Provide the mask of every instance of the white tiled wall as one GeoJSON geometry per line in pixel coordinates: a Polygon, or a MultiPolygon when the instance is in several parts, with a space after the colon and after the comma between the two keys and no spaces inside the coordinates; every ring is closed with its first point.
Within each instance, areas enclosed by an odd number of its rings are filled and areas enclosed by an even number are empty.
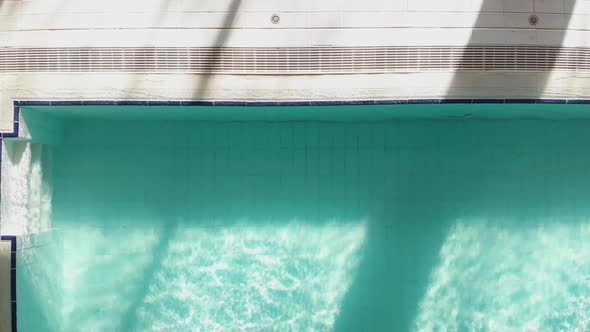
{"type": "Polygon", "coordinates": [[[324,0],[320,1],[304,0],[146,0],[142,1],[38,0],[6,0],[0,2],[0,46],[32,47],[71,46],[314,46],[430,45],[507,44],[586,46],[590,11],[590,0],[402,0],[324,0]],[[536,28],[528,24],[528,16],[535,13],[541,18],[536,28]],[[274,12],[280,16],[279,24],[271,24],[270,17],[274,12]],[[566,33],[568,27],[572,33],[566,33]]]}
{"type": "MultiPolygon", "coordinates": [[[[39,0],[5,0],[0,3],[0,46],[63,46],[64,39],[71,45],[106,45],[137,44],[157,46],[163,43],[167,44],[199,46],[213,43],[216,36],[231,28],[229,35],[239,35],[224,42],[226,46],[261,45],[284,46],[312,46],[318,43],[332,45],[406,45],[408,41],[418,39],[423,45],[453,45],[468,44],[473,27],[489,30],[492,42],[497,43],[496,36],[501,35],[505,44],[540,43],[548,40],[541,36],[546,32],[528,25],[528,15],[535,13],[541,17],[539,28],[566,29],[570,20],[575,30],[585,27],[590,13],[590,0],[406,0],[324,0],[320,1],[304,0],[145,0],[141,1],[39,0]],[[513,29],[525,29],[532,39],[522,38],[520,33],[512,33],[513,29]],[[270,17],[274,12],[281,16],[280,24],[271,24],[270,17]],[[414,27],[421,30],[406,29],[414,27]],[[116,30],[116,39],[112,34],[116,30]],[[384,29],[375,31],[376,27],[384,29]]],[[[584,46],[582,39],[575,38],[566,40],[572,46],[584,46]]],[[[485,39],[470,42],[486,43],[485,39]]]]}

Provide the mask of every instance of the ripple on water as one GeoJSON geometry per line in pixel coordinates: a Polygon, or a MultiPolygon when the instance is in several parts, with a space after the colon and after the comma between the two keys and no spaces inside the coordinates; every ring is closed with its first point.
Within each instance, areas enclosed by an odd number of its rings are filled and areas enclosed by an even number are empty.
{"type": "Polygon", "coordinates": [[[353,280],[360,258],[360,251],[365,235],[365,224],[361,223],[337,223],[317,226],[294,223],[279,226],[237,227],[206,229],[189,226],[179,228],[162,259],[163,264],[150,282],[149,292],[137,311],[137,331],[172,331],[201,329],[205,331],[262,330],[290,331],[313,330],[323,331],[332,329],[344,295],[353,280]]]}
{"type": "Polygon", "coordinates": [[[415,327],[417,331],[447,330],[476,331],[588,331],[590,315],[590,284],[584,276],[590,274],[590,255],[579,255],[590,251],[590,227],[586,224],[552,224],[522,228],[500,227],[488,222],[476,222],[467,223],[459,222],[451,231],[440,252],[440,264],[432,273],[429,286],[419,306],[415,327]]]}

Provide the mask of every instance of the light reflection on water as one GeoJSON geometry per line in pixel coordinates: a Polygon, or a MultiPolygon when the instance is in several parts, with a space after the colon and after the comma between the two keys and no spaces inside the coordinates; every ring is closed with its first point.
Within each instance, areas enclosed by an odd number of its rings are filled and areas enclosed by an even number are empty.
{"type": "Polygon", "coordinates": [[[416,330],[421,331],[588,331],[590,327],[590,240],[590,222],[572,225],[565,223],[552,223],[530,227],[517,227],[518,223],[500,226],[489,221],[458,221],[451,230],[440,251],[440,262],[431,276],[431,282],[419,306],[416,321],[416,330]]]}
{"type": "Polygon", "coordinates": [[[60,301],[62,305],[61,316],[53,317],[60,331],[186,331],[197,330],[210,331],[261,330],[294,331],[309,330],[320,331],[333,329],[343,298],[353,281],[360,259],[367,226],[365,221],[352,223],[330,222],[320,225],[310,225],[296,219],[283,225],[253,225],[246,222],[224,227],[206,227],[195,224],[178,224],[164,244],[160,243],[161,230],[146,228],[142,230],[126,230],[125,237],[96,228],[64,229],[62,246],[64,254],[61,269],[64,278],[61,285],[36,284],[36,288],[61,287],[60,301]]]}
{"type": "Polygon", "coordinates": [[[228,228],[206,229],[196,227],[179,229],[162,257],[162,264],[149,283],[148,291],[137,311],[139,325],[135,330],[142,331],[153,329],[163,331],[184,330],[199,327],[206,331],[226,330],[275,330],[279,331],[328,330],[334,325],[341,301],[353,279],[365,233],[364,223],[352,224],[328,224],[324,226],[309,226],[296,221],[284,226],[236,226],[228,228]]]}
{"type": "MultiPolygon", "coordinates": [[[[19,272],[28,275],[43,309],[47,331],[186,331],[273,330],[280,331],[333,330],[345,296],[356,276],[367,235],[367,222],[348,223],[331,222],[321,225],[311,225],[294,220],[283,225],[249,225],[245,222],[223,227],[205,227],[195,224],[178,224],[163,246],[160,242],[163,230],[158,228],[128,229],[126,234],[85,227],[51,232],[50,245],[28,243],[33,249],[22,251],[19,272]]],[[[462,220],[453,225],[440,251],[439,263],[432,273],[428,287],[417,309],[415,331],[587,331],[590,327],[590,229],[590,223],[551,223],[527,226],[478,220],[462,220]]]]}

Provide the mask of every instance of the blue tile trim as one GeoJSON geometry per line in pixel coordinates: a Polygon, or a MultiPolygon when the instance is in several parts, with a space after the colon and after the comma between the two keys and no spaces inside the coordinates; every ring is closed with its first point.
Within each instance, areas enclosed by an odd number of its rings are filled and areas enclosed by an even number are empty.
{"type": "Polygon", "coordinates": [[[20,106],[49,106],[51,105],[50,101],[20,101],[20,106]]]}
{"type": "Polygon", "coordinates": [[[214,104],[214,106],[246,106],[246,102],[244,101],[215,101],[214,104]]]}
{"type": "Polygon", "coordinates": [[[203,101],[153,100],[109,100],[59,101],[14,101],[15,110],[22,106],[93,106],[108,105],[112,106],[116,105],[125,106],[236,106],[245,107],[284,106],[325,106],[348,105],[388,105],[411,104],[524,104],[590,104],[590,100],[582,99],[532,99],[528,98],[524,99],[518,98],[456,98],[440,99],[403,99],[381,100],[349,100],[319,101],[203,101]]]}
{"type": "Polygon", "coordinates": [[[311,106],[311,102],[307,101],[292,101],[288,102],[277,102],[277,106],[311,106]]]}
{"type": "Polygon", "coordinates": [[[3,235],[0,237],[0,241],[1,240],[11,241],[11,252],[16,252],[16,236],[8,235],[3,235]]]}
{"type": "Polygon", "coordinates": [[[343,101],[310,101],[310,106],[327,106],[342,105],[343,103],[343,101]]]}
{"type": "Polygon", "coordinates": [[[178,101],[148,101],[148,106],[180,106],[182,102],[178,101]]]}
{"type": "Polygon", "coordinates": [[[212,101],[181,101],[181,106],[215,106],[215,103],[212,101]]]}
{"type": "Polygon", "coordinates": [[[372,100],[354,100],[352,101],[342,101],[342,105],[374,105],[376,101],[372,100]]]}
{"type": "Polygon", "coordinates": [[[409,104],[409,100],[405,99],[406,100],[375,100],[374,103],[376,105],[394,105],[405,104],[409,104]]]}
{"type": "Polygon", "coordinates": [[[567,104],[567,100],[561,99],[537,99],[536,102],[538,104],[567,104]]]}
{"type": "Polygon", "coordinates": [[[16,283],[16,240],[17,242],[16,236],[4,235],[0,236],[0,240],[11,241],[11,268],[10,272],[11,288],[10,292],[12,325],[10,330],[13,332],[17,332],[17,298],[16,294],[17,290],[16,283]]]}
{"type": "Polygon", "coordinates": [[[590,104],[590,100],[574,99],[569,99],[568,101],[567,99],[567,104],[590,104]]]}
{"type": "MultiPolygon", "coordinates": [[[[11,298],[11,302],[16,302],[16,269],[15,267],[11,267],[10,275],[11,285],[10,293],[11,298]]],[[[14,259],[16,258],[12,258],[10,259],[14,259]]],[[[12,261],[11,264],[12,266],[12,261]]]]}
{"type": "Polygon", "coordinates": [[[501,104],[505,103],[505,99],[473,99],[472,103],[477,104],[501,104]]]}
{"type": "Polygon", "coordinates": [[[441,99],[440,102],[440,104],[469,104],[473,103],[473,99],[441,99]]]}
{"type": "Polygon", "coordinates": [[[277,102],[246,102],[246,107],[266,107],[279,106],[279,103],[277,102]]]}
{"type": "Polygon", "coordinates": [[[82,102],[70,101],[52,101],[50,102],[51,106],[69,106],[80,105],[81,103],[82,102]]]}
{"type": "Polygon", "coordinates": [[[11,251],[11,269],[16,269],[16,251],[11,251]]]}
{"type": "Polygon", "coordinates": [[[87,101],[82,101],[82,105],[94,106],[109,105],[115,105],[115,101],[113,100],[91,100],[87,101]]]}
{"type": "Polygon", "coordinates": [[[408,104],[440,104],[440,99],[409,99],[408,102],[408,104]]]}
{"type": "Polygon", "coordinates": [[[115,101],[115,105],[128,106],[148,106],[148,102],[146,101],[139,101],[130,100],[126,101],[115,101]]]}
{"type": "Polygon", "coordinates": [[[505,103],[520,104],[532,104],[536,103],[538,99],[507,99],[506,98],[505,103]]]}

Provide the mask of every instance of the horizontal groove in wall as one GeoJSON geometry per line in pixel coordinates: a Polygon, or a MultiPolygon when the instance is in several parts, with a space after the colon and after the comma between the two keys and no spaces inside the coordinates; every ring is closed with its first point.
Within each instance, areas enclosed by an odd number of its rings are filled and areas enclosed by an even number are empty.
{"type": "Polygon", "coordinates": [[[37,72],[74,72],[174,73],[259,74],[315,74],[330,73],[337,74],[462,71],[522,71],[526,72],[563,71],[590,72],[590,48],[528,47],[490,47],[286,47],[276,48],[264,47],[232,48],[164,47],[142,48],[131,47],[111,48],[98,47],[90,48],[0,48],[0,72],[6,73],[37,72]]]}

